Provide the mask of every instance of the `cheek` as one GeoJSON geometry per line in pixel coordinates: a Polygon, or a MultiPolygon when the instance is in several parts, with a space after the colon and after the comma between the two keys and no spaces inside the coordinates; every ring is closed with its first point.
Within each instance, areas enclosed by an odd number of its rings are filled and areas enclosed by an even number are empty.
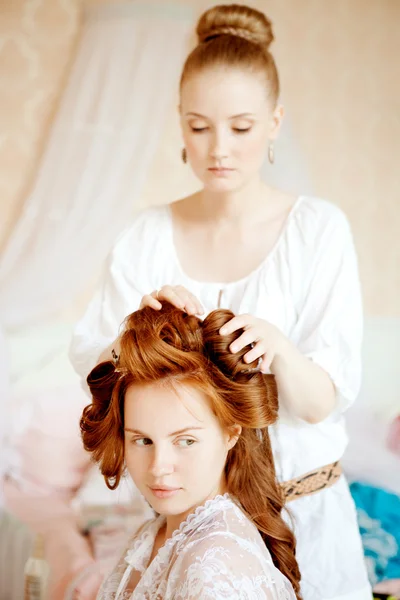
{"type": "Polygon", "coordinates": [[[216,471],[220,471],[224,468],[227,451],[222,441],[214,439],[207,443],[205,443],[198,447],[198,448],[186,465],[190,472],[195,476],[201,473],[208,477],[211,473],[215,474],[216,471]],[[190,464],[193,465],[194,461],[196,464],[196,468],[190,470],[190,464]]]}
{"type": "Polygon", "coordinates": [[[125,445],[125,461],[126,467],[130,476],[133,480],[137,482],[141,480],[147,468],[146,461],[144,456],[139,456],[137,450],[133,448],[129,445],[125,445]]]}
{"type": "Polygon", "coordinates": [[[184,144],[192,159],[197,157],[201,157],[207,154],[208,149],[207,136],[206,134],[188,134],[184,139],[184,144]]]}
{"type": "Polygon", "coordinates": [[[258,134],[259,135],[248,136],[238,147],[241,155],[250,159],[258,159],[263,157],[266,151],[266,140],[264,135],[258,134]]]}

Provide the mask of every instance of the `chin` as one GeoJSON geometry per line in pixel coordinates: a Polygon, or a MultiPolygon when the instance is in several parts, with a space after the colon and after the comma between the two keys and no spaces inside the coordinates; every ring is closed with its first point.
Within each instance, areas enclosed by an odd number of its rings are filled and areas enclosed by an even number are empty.
{"type": "Polygon", "coordinates": [[[213,181],[207,180],[203,180],[203,184],[205,189],[211,192],[223,193],[226,192],[231,192],[235,191],[241,187],[241,185],[239,182],[226,179],[222,179],[213,181]]]}
{"type": "Polygon", "coordinates": [[[182,514],[191,510],[193,503],[187,502],[182,501],[182,499],[171,498],[162,500],[156,499],[151,501],[150,503],[154,511],[166,517],[171,516],[176,516],[182,514]]]}

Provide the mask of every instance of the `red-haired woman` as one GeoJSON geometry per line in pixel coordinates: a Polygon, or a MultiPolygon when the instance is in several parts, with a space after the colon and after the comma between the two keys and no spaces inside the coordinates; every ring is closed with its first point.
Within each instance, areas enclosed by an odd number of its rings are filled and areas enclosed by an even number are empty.
{"type": "Polygon", "coordinates": [[[216,310],[203,321],[165,303],[160,313],[147,307],[132,314],[126,320],[117,365],[112,361],[101,363],[87,377],[93,400],[84,412],[80,423],[84,445],[99,465],[108,486],[113,489],[118,485],[125,468],[158,516],[145,523],[132,539],[118,566],[102,585],[97,599],[168,600],[229,599],[300,600],[299,571],[295,557],[295,542],[293,534],[281,515],[285,499],[276,478],[267,426],[277,421],[278,404],[274,378],[263,378],[255,363],[248,365],[242,359],[246,349],[233,356],[228,347],[238,334],[221,336],[219,331],[233,316],[230,311],[216,310]]]}

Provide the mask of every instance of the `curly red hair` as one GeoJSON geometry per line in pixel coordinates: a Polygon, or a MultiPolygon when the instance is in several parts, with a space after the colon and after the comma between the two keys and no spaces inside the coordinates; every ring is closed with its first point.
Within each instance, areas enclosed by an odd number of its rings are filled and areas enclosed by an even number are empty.
{"type": "Polygon", "coordinates": [[[171,383],[184,382],[200,388],[209,399],[213,410],[223,429],[238,423],[243,429],[235,446],[229,451],[225,469],[227,490],[238,499],[249,518],[256,525],[268,548],[276,566],[291,582],[298,599],[300,599],[300,574],[295,557],[295,537],[282,517],[284,499],[276,476],[268,429],[277,420],[278,398],[274,376],[263,376],[257,369],[257,364],[246,364],[242,359],[248,348],[233,355],[228,348],[239,333],[222,336],[218,330],[234,316],[229,310],[215,310],[202,321],[165,303],[159,312],[147,307],[137,311],[127,317],[121,341],[121,349],[118,368],[110,361],[99,364],[90,373],[87,380],[93,399],[93,403],[84,409],[80,424],[84,446],[98,464],[109,488],[113,489],[118,486],[124,469],[124,395],[129,385],[150,383],[170,379],[171,383]]]}

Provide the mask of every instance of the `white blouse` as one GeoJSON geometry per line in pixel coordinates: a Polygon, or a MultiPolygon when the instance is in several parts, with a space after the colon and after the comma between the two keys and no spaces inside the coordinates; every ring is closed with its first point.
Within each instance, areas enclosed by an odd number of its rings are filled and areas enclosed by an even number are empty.
{"type": "Polygon", "coordinates": [[[133,538],[128,549],[117,566],[101,587],[96,600],[228,600],[297,600],[292,587],[285,576],[274,566],[271,556],[256,527],[245,515],[239,505],[226,493],[208,501],[188,517],[159,550],[153,560],[149,563],[157,533],[165,522],[165,517],[160,516],[146,523],[133,538]],[[132,591],[128,583],[133,571],[139,572],[141,576],[136,588],[132,591]]]}
{"type": "MultiPolygon", "coordinates": [[[[282,480],[288,480],[341,458],[347,444],[343,412],[356,398],[360,386],[362,326],[362,307],[356,255],[348,221],[340,209],[326,201],[312,197],[301,196],[297,200],[275,245],[259,266],[246,277],[236,282],[200,282],[188,277],[181,267],[174,245],[172,215],[168,205],[144,210],[119,238],[110,255],[101,285],[76,328],[70,351],[71,359],[77,371],[85,378],[102,352],[116,338],[123,319],[138,308],[142,296],[167,284],[184,286],[197,296],[207,313],[219,307],[228,308],[237,314],[250,313],[275,325],[295,344],[300,351],[328,372],[337,389],[337,407],[328,418],[317,424],[310,424],[292,416],[281,405],[279,422],[270,430],[278,477],[282,480]]],[[[298,558],[303,574],[303,593],[305,600],[331,598],[368,586],[353,502],[343,477],[337,484],[315,495],[299,499],[290,504],[298,546],[298,558]]],[[[360,595],[357,600],[371,597],[360,595]]]]}

